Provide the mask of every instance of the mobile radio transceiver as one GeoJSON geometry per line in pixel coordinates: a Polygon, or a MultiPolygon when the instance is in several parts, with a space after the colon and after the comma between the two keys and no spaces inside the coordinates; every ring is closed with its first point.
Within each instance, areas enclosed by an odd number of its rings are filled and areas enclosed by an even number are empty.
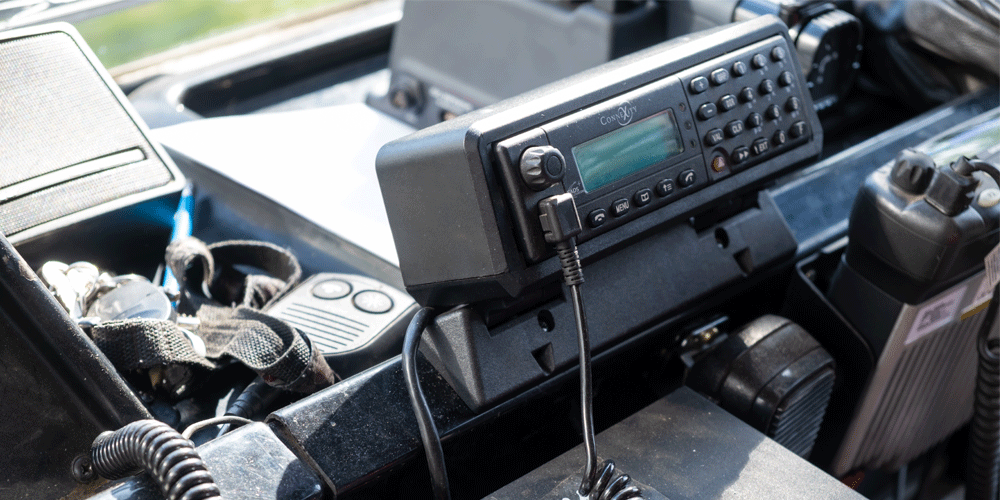
{"type": "Polygon", "coordinates": [[[820,152],[823,134],[786,28],[776,17],[767,16],[658,45],[542,88],[434,126],[383,146],[375,162],[407,290],[423,305],[451,305],[518,296],[540,282],[553,281],[560,268],[545,241],[538,220],[538,201],[555,194],[573,193],[584,227],[577,239],[582,259],[605,252],[648,230],[687,217],[726,197],[750,190],[779,171],[820,152]]]}

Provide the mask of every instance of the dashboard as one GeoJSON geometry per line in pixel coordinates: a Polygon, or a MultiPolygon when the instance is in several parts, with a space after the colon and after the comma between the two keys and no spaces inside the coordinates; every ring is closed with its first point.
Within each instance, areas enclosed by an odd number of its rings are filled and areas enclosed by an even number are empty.
{"type": "MultiPolygon", "coordinates": [[[[992,380],[998,331],[994,271],[1000,229],[997,73],[886,28],[889,13],[865,2],[475,2],[369,2],[280,33],[263,49],[230,46],[191,69],[125,82],[68,23],[0,30],[0,92],[17,101],[0,136],[15,154],[0,159],[1,333],[10,340],[0,352],[4,392],[33,395],[2,404],[6,441],[16,442],[0,498],[168,499],[180,476],[141,472],[143,461],[122,465],[129,453],[156,455],[130,425],[159,425],[183,437],[222,498],[326,499],[409,498],[598,498],[760,498],[979,499],[997,490],[988,473],[997,461],[992,380]],[[244,331],[257,329],[265,339],[240,343],[244,331]],[[907,68],[887,76],[881,63],[907,68]]],[[[990,15],[972,12],[969,33],[993,25],[990,15]]]]}

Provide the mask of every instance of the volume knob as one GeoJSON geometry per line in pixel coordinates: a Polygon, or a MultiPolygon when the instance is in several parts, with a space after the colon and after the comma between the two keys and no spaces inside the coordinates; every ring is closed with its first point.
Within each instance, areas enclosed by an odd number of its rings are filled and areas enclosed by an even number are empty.
{"type": "Polygon", "coordinates": [[[565,173],[565,158],[557,148],[550,146],[536,146],[526,149],[520,159],[520,168],[522,179],[532,190],[541,191],[560,181],[565,173]]]}

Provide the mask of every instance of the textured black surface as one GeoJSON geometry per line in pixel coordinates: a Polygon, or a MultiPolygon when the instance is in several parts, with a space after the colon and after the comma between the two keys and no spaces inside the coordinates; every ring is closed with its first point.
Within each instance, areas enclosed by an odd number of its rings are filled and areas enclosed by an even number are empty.
{"type": "Polygon", "coordinates": [[[75,489],[81,489],[69,473],[74,457],[88,452],[92,441],[101,431],[114,429],[134,420],[148,417],[148,413],[103,355],[85,334],[72,322],[38,278],[4,238],[0,235],[0,402],[0,441],[7,451],[0,460],[4,474],[0,482],[0,498],[60,499],[75,489]]]}
{"type": "MultiPolygon", "coordinates": [[[[421,448],[417,423],[406,391],[400,358],[396,358],[337,384],[329,389],[275,412],[267,421],[322,474],[327,484],[335,491],[355,488],[359,483],[387,473],[390,467],[415,454],[421,448]]],[[[439,374],[426,362],[418,362],[419,376],[435,421],[443,435],[473,415],[439,374]]]]}
{"type": "MultiPolygon", "coordinates": [[[[597,436],[598,450],[603,459],[613,459],[620,470],[653,490],[649,498],[667,497],[671,500],[758,499],[814,500],[819,499],[863,499],[861,495],[722,410],[687,388],[683,387],[597,436]]],[[[582,446],[568,452],[489,496],[489,500],[537,499],[542,500],[561,500],[554,488],[567,477],[578,474],[583,458],[582,446]]]]}
{"type": "Polygon", "coordinates": [[[721,407],[802,457],[808,458],[825,415],[834,380],[834,360],[803,328],[787,319],[773,315],[765,315],[750,322],[723,340],[711,351],[698,359],[686,374],[685,383],[718,401],[721,407]]]}
{"type": "Polygon", "coordinates": [[[808,457],[811,452],[825,415],[835,381],[833,369],[829,369],[820,373],[801,387],[775,411],[766,435],[799,456],[808,457]]]}
{"type": "Polygon", "coordinates": [[[62,183],[0,205],[0,229],[9,234],[14,234],[42,223],[48,222],[63,216],[151,188],[164,185],[174,178],[160,163],[142,162],[108,170],[62,183]]]}
{"type": "Polygon", "coordinates": [[[0,95],[4,95],[0,141],[4,146],[4,153],[0,158],[0,186],[7,186],[61,168],[135,147],[141,147],[148,158],[152,152],[139,130],[69,34],[60,31],[0,42],[0,95]]]}

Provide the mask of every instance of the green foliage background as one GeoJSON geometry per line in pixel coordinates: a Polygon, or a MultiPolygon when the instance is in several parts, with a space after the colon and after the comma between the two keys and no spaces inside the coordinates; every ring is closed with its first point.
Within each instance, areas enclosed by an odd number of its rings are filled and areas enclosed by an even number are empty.
{"type": "Polygon", "coordinates": [[[110,68],[211,36],[264,21],[303,12],[324,5],[342,2],[346,0],[157,0],[103,16],[82,21],[74,24],[105,66],[110,68]]]}

